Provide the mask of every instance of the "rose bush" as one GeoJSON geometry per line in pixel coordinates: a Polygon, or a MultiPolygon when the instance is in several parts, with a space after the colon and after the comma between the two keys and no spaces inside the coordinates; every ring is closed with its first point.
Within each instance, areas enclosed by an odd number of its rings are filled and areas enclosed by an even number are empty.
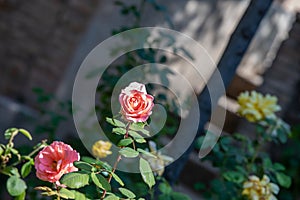
{"type": "Polygon", "coordinates": [[[136,82],[132,82],[129,86],[122,90],[120,95],[119,96],[119,101],[121,105],[121,113],[126,120],[132,122],[145,122],[149,117],[152,113],[152,109],[154,105],[153,101],[154,97],[148,94],[147,93],[145,85],[136,82]]]}

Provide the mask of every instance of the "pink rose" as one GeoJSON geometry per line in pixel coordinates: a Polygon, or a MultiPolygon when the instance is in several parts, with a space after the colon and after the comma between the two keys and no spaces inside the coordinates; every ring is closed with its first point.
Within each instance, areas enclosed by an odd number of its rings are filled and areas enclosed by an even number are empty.
{"type": "Polygon", "coordinates": [[[55,141],[50,145],[41,150],[35,158],[35,161],[36,175],[39,179],[50,182],[55,183],[60,185],[59,181],[60,179],[64,174],[78,170],[77,168],[73,166],[73,162],[78,160],[80,159],[80,155],[76,151],[72,149],[72,147],[62,142],[55,141]]]}
{"type": "Polygon", "coordinates": [[[154,105],[153,101],[154,97],[148,94],[147,94],[146,90],[145,85],[136,82],[132,82],[129,86],[122,90],[120,95],[119,96],[119,101],[121,105],[121,113],[126,120],[133,122],[145,122],[152,113],[152,109],[154,105]]]}

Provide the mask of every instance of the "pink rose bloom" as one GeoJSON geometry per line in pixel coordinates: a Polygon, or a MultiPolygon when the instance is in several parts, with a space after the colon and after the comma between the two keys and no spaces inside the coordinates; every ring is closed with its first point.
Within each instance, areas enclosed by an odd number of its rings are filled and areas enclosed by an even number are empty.
{"type": "Polygon", "coordinates": [[[65,144],[62,142],[54,141],[51,145],[47,146],[42,150],[41,150],[35,158],[35,161],[36,175],[39,179],[50,182],[60,185],[59,181],[60,179],[64,174],[78,170],[77,168],[73,166],[73,161],[77,161],[80,159],[80,155],[75,150],[74,151],[70,145],[65,144]]]}
{"type": "Polygon", "coordinates": [[[129,86],[122,90],[120,95],[119,96],[119,101],[121,105],[121,113],[126,120],[133,122],[145,122],[149,117],[152,113],[152,109],[154,105],[153,101],[154,97],[148,94],[147,95],[146,89],[144,84],[141,84],[136,82],[132,82],[129,86]]]}

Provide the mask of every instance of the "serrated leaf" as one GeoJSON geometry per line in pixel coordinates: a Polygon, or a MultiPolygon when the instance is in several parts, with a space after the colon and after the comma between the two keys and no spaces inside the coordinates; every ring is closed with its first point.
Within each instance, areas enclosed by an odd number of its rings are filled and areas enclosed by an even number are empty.
{"type": "Polygon", "coordinates": [[[130,131],[129,129],[128,134],[134,138],[134,140],[139,139],[143,139],[143,137],[136,132],[131,130],[130,131]]]}
{"type": "Polygon", "coordinates": [[[71,173],[65,174],[60,181],[63,184],[69,187],[69,188],[76,189],[83,187],[89,184],[89,175],[81,172],[73,172],[71,173]]]}
{"type": "Polygon", "coordinates": [[[8,178],[6,185],[8,193],[12,196],[18,196],[22,194],[27,188],[26,184],[23,180],[16,176],[12,176],[8,178]]]}
{"type": "Polygon", "coordinates": [[[29,175],[30,171],[31,173],[32,165],[32,161],[31,160],[23,164],[22,168],[21,169],[21,174],[22,178],[24,178],[29,175]]]}
{"type": "Polygon", "coordinates": [[[100,188],[104,190],[109,191],[111,190],[111,186],[106,179],[107,178],[105,178],[100,174],[91,173],[91,178],[95,185],[100,188]]]}
{"type": "Polygon", "coordinates": [[[32,136],[31,135],[27,130],[23,129],[19,129],[19,133],[20,132],[30,140],[32,140],[32,136]]]}
{"type": "Polygon", "coordinates": [[[91,164],[81,161],[75,161],[74,164],[74,166],[80,169],[87,171],[91,171],[93,167],[91,164]]]}
{"type": "Polygon", "coordinates": [[[131,191],[125,188],[118,188],[121,193],[125,196],[131,199],[136,197],[136,195],[131,191]]]}
{"type": "Polygon", "coordinates": [[[129,129],[134,131],[138,131],[142,133],[147,136],[150,136],[149,131],[144,129],[145,125],[145,123],[140,122],[138,123],[132,123],[129,128],[129,129]]]}
{"type": "Polygon", "coordinates": [[[61,197],[65,199],[75,199],[75,195],[74,192],[71,191],[65,188],[61,188],[59,192],[60,196],[61,197]]]}
{"type": "Polygon", "coordinates": [[[137,151],[145,155],[146,156],[154,158],[156,158],[158,157],[153,154],[140,148],[137,148],[137,151]]]}
{"type": "Polygon", "coordinates": [[[122,122],[118,120],[110,118],[107,117],[106,120],[108,123],[114,126],[121,127],[125,127],[125,124],[122,122]]]}
{"type": "Polygon", "coordinates": [[[138,152],[133,149],[128,147],[125,147],[121,149],[120,148],[119,153],[123,156],[129,158],[133,158],[138,156],[139,154],[138,152]]]}
{"type": "Polygon", "coordinates": [[[114,178],[114,180],[118,182],[121,186],[124,186],[124,184],[120,177],[116,174],[115,173],[111,173],[113,178],[114,178]]]}
{"type": "Polygon", "coordinates": [[[287,188],[289,188],[291,184],[291,177],[288,176],[283,173],[279,172],[278,172],[276,173],[275,174],[276,178],[280,186],[287,188]]]}
{"type": "Polygon", "coordinates": [[[118,146],[123,147],[123,146],[127,146],[133,142],[132,138],[125,138],[127,139],[123,139],[119,141],[118,146]]]}
{"type": "Polygon", "coordinates": [[[149,164],[145,159],[141,158],[140,157],[139,167],[142,177],[144,181],[149,187],[150,189],[155,183],[155,181],[153,173],[149,164]]]}
{"type": "Polygon", "coordinates": [[[127,129],[123,128],[117,127],[119,128],[114,128],[113,127],[112,132],[120,135],[125,135],[126,134],[126,130],[127,129]]]}

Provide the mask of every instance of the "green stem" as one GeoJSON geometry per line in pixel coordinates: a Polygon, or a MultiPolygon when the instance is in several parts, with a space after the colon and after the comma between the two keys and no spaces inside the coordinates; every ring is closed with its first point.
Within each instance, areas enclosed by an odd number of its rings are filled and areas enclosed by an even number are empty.
{"type": "MultiPolygon", "coordinates": [[[[116,161],[115,161],[112,171],[109,175],[108,179],[108,183],[110,183],[112,179],[112,174],[115,173],[117,167],[119,162],[120,162],[121,158],[121,155],[119,154],[116,161]]],[[[124,140],[125,139],[129,137],[128,131],[129,133],[129,128],[131,124],[132,123],[128,123],[126,126],[126,132],[124,136],[124,140]]],[[[107,191],[105,190],[104,190],[102,195],[101,198],[102,199],[104,199],[106,195],[107,191]]]]}
{"type": "Polygon", "coordinates": [[[257,138],[256,142],[257,140],[257,144],[254,150],[254,153],[250,161],[250,162],[247,167],[247,168],[250,173],[251,168],[249,167],[252,167],[254,165],[255,161],[257,158],[259,154],[260,150],[262,146],[262,143],[260,135],[257,136],[258,140],[257,138]]]}
{"type": "MultiPolygon", "coordinates": [[[[46,143],[47,140],[43,140],[40,146],[39,146],[27,155],[29,156],[27,157],[31,157],[38,152],[43,148],[45,147],[46,143]]],[[[17,161],[10,166],[15,166],[21,163],[23,160],[19,160],[17,161]]]]}

